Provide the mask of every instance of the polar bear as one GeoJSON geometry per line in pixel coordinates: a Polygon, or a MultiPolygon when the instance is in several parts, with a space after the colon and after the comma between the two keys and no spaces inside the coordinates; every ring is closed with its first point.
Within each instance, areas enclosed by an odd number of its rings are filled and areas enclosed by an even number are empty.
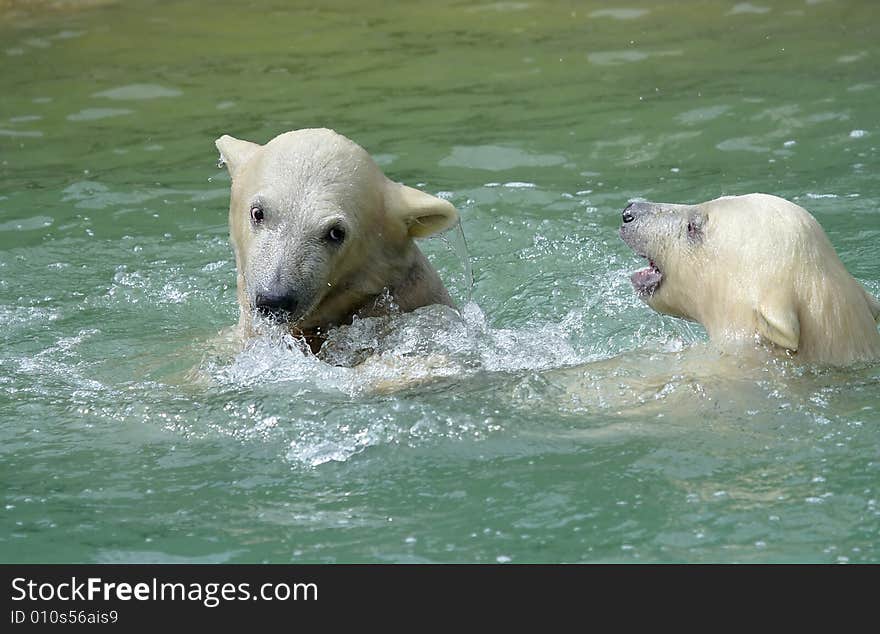
{"type": "Polygon", "coordinates": [[[753,340],[755,336],[784,350],[802,362],[839,366],[880,359],[880,335],[876,326],[880,318],[880,304],[848,273],[818,222],[804,208],[775,196],[757,193],[741,196],[723,197],[696,205],[633,202],[623,210],[620,236],[631,249],[651,263],[630,277],[639,296],[656,311],[700,322],[713,342],[753,340]]]}
{"type": "Polygon", "coordinates": [[[291,333],[306,340],[313,352],[318,352],[328,329],[351,322],[355,315],[376,316],[387,313],[391,303],[402,312],[433,304],[452,305],[452,300],[438,275],[413,240],[443,231],[458,223],[459,215],[450,202],[388,179],[364,149],[346,137],[328,129],[303,129],[283,133],[263,145],[224,135],[214,142],[232,179],[229,214],[230,237],[236,260],[240,334],[251,334],[255,312],[287,325],[291,333]]]}

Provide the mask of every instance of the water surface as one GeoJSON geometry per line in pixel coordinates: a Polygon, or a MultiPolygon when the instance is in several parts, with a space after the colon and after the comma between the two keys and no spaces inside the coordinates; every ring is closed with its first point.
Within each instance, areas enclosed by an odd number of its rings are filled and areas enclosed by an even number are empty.
{"type": "MultiPolygon", "coordinates": [[[[852,274],[880,295],[880,185],[877,181],[880,20],[873,3],[841,0],[758,2],[430,2],[214,3],[137,1],[40,10],[0,6],[0,560],[38,562],[449,562],[744,561],[877,562],[880,556],[880,367],[820,371],[780,362],[734,362],[708,350],[700,327],[650,312],[631,292],[627,273],[640,265],[616,235],[620,211],[631,198],[694,203],[721,195],[765,191],[794,199],[817,216],[852,274]],[[330,126],[365,146],[392,178],[449,198],[461,212],[474,278],[471,288],[452,236],[422,243],[461,307],[461,316],[433,309],[401,318],[385,348],[387,367],[333,368],[266,337],[232,357],[213,350],[214,335],[237,320],[233,262],[227,240],[228,177],[217,166],[213,140],[224,133],[262,142],[289,128],[330,126]],[[408,363],[434,378],[399,391],[375,387],[408,363]],[[185,378],[192,367],[200,368],[202,381],[185,378]]],[[[368,341],[376,324],[361,323],[352,334],[368,341]]]]}

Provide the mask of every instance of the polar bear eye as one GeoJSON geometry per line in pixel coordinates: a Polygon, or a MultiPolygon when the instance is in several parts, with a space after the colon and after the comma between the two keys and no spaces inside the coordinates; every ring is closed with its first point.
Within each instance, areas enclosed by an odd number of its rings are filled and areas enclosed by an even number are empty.
{"type": "Polygon", "coordinates": [[[329,229],[326,235],[327,241],[336,244],[341,244],[345,237],[345,231],[343,227],[335,225],[329,229]]]}
{"type": "Polygon", "coordinates": [[[251,221],[255,224],[259,224],[263,221],[264,217],[264,212],[261,206],[257,205],[253,205],[250,209],[250,215],[251,221]]]}

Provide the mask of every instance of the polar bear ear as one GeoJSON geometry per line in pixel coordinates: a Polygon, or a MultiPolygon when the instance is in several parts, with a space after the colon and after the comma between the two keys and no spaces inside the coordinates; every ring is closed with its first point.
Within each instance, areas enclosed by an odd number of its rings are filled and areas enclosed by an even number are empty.
{"type": "Polygon", "coordinates": [[[800,332],[800,322],[791,302],[773,301],[764,300],[756,310],[758,332],[762,338],[780,347],[796,352],[799,346],[800,332]]]}
{"type": "Polygon", "coordinates": [[[453,205],[447,201],[410,187],[388,180],[385,199],[386,211],[390,217],[403,222],[407,229],[409,236],[417,238],[426,237],[443,231],[455,225],[459,219],[459,214],[453,205]]]}
{"type": "Polygon", "coordinates": [[[234,178],[236,173],[253,155],[261,146],[255,143],[235,138],[229,135],[223,135],[215,141],[215,145],[220,154],[219,165],[225,165],[231,177],[234,178]]]}
{"type": "Polygon", "coordinates": [[[867,303],[875,322],[880,323],[880,302],[863,288],[862,287],[862,291],[866,299],[867,303]]]}

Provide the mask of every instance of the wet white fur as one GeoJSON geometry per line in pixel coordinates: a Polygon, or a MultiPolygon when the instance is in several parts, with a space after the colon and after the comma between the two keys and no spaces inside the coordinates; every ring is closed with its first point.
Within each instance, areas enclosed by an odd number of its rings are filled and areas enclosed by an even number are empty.
{"type": "Polygon", "coordinates": [[[230,238],[235,253],[241,332],[251,330],[255,294],[272,283],[295,288],[302,296],[304,313],[290,328],[307,336],[350,321],[355,314],[378,314],[383,310],[382,296],[390,293],[399,310],[408,311],[431,304],[452,304],[439,276],[412,240],[442,231],[458,222],[458,213],[449,202],[389,180],[364,149],[347,138],[328,129],[304,129],[284,133],[261,145],[224,135],[215,142],[232,179],[229,215],[230,238]],[[347,237],[338,248],[328,248],[322,237],[333,223],[343,222],[347,237]],[[258,228],[251,224],[250,208],[256,200],[265,207],[265,220],[258,228]]]}
{"type": "Polygon", "coordinates": [[[788,351],[799,361],[838,366],[880,359],[880,335],[877,328],[880,304],[848,273],[819,223],[802,207],[778,197],[762,193],[733,197],[723,197],[696,205],[653,204],[653,211],[633,222],[628,242],[655,262],[663,274],[663,282],[654,294],[643,299],[657,311],[696,320],[704,326],[713,342],[733,342],[758,338],[788,351]],[[701,239],[688,241],[687,223],[695,218],[701,225],[701,239]]]}

